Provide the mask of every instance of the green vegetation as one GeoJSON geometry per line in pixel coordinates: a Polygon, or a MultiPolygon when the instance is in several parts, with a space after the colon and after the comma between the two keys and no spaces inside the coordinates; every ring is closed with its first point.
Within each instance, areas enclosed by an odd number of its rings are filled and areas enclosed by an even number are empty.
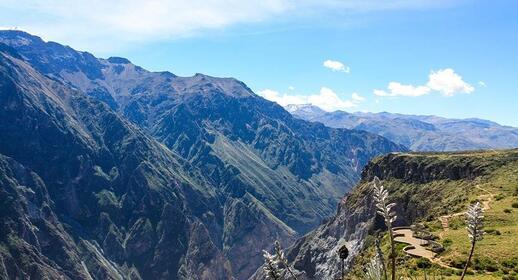
{"type": "MultiPolygon", "coordinates": [[[[435,240],[444,247],[444,251],[439,253],[434,259],[415,258],[408,256],[397,246],[398,273],[406,277],[430,275],[439,275],[445,279],[459,279],[471,249],[471,244],[467,234],[464,214],[469,204],[480,202],[485,211],[484,219],[487,230],[483,240],[477,242],[473,257],[464,279],[518,279],[518,252],[513,244],[518,244],[518,212],[511,209],[518,207],[516,199],[518,195],[518,171],[518,150],[484,152],[458,153],[404,154],[406,165],[424,165],[428,172],[429,178],[396,179],[393,175],[382,181],[390,192],[390,200],[406,206],[398,211],[398,215],[414,224],[422,223],[427,231],[439,238],[435,240]],[[458,179],[445,178],[440,175],[449,172],[466,173],[458,179]],[[448,225],[447,230],[438,218],[447,217],[448,225]],[[438,165],[441,169],[434,170],[438,165]],[[469,169],[463,168],[469,165],[469,169]]],[[[361,279],[363,268],[375,254],[375,247],[372,242],[366,242],[365,250],[358,257],[348,279],[361,279]]],[[[390,250],[389,239],[386,233],[382,232],[381,247],[387,256],[390,250]]],[[[380,157],[377,161],[384,160],[380,157]]]]}

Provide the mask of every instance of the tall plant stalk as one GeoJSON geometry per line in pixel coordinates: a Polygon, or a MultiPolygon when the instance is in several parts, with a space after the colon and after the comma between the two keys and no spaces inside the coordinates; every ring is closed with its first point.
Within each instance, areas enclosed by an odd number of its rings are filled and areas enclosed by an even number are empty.
{"type": "Polygon", "coordinates": [[[268,252],[264,250],[263,251],[263,256],[265,260],[264,264],[263,269],[266,275],[266,279],[271,280],[281,280],[281,276],[282,272],[279,268],[278,263],[278,261],[275,255],[273,255],[268,252]]]}
{"type": "Polygon", "coordinates": [[[294,280],[297,280],[297,278],[293,272],[286,257],[285,257],[284,253],[282,249],[279,241],[275,241],[274,246],[274,248],[278,262],[282,263],[283,265],[294,280]]]}
{"type": "Polygon", "coordinates": [[[395,246],[394,235],[393,231],[392,224],[396,219],[397,217],[392,210],[396,205],[395,203],[389,203],[388,200],[389,193],[384,187],[378,177],[375,177],[373,181],[374,191],[374,198],[376,202],[377,213],[383,217],[388,230],[390,242],[391,252],[389,257],[391,260],[391,279],[396,280],[396,251],[395,246]]]}
{"type": "Polygon", "coordinates": [[[380,240],[379,235],[375,242],[376,248],[377,254],[376,252],[376,257],[377,257],[382,269],[383,275],[383,280],[388,280],[388,277],[383,254],[381,247],[380,240]]]}
{"type": "Polygon", "coordinates": [[[483,239],[483,233],[484,235],[483,226],[483,217],[484,219],[483,213],[484,211],[480,204],[480,202],[476,202],[475,204],[469,206],[468,210],[466,213],[466,219],[468,235],[471,243],[471,248],[470,253],[464,268],[461,276],[461,280],[463,280],[465,276],[470,262],[474,253],[476,242],[483,239]]]}

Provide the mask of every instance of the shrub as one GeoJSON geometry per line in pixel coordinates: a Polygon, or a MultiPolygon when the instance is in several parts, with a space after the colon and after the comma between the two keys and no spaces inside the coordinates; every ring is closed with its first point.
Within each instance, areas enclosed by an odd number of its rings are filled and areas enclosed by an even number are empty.
{"type": "MultiPolygon", "coordinates": [[[[455,268],[462,269],[463,269],[466,263],[466,261],[465,260],[461,260],[455,259],[456,260],[451,260],[450,262],[450,266],[455,268]]],[[[460,271],[459,274],[460,276],[460,271]]]]}
{"type": "Polygon", "coordinates": [[[487,228],[486,233],[492,235],[497,235],[497,236],[501,235],[501,232],[499,230],[493,229],[488,229],[487,228]]]}
{"type": "Polygon", "coordinates": [[[513,208],[518,208],[518,202],[513,202],[512,205],[513,208]]]}
{"type": "Polygon", "coordinates": [[[510,209],[504,209],[503,212],[506,213],[512,213],[512,210],[510,209]]]}
{"type": "Polygon", "coordinates": [[[420,258],[418,259],[417,259],[416,263],[417,267],[423,269],[430,268],[432,264],[428,259],[424,258],[420,258]]]}
{"type": "Polygon", "coordinates": [[[444,247],[448,247],[452,245],[453,241],[451,239],[447,238],[445,239],[444,239],[442,243],[444,247]]]}
{"type": "Polygon", "coordinates": [[[443,245],[439,243],[434,241],[430,241],[428,244],[429,250],[438,254],[439,254],[445,251],[445,249],[443,245]]]}
{"type": "Polygon", "coordinates": [[[474,261],[474,268],[477,270],[485,270],[489,272],[494,272],[499,270],[499,266],[498,263],[497,263],[490,258],[475,258],[474,261]]]}
{"type": "Polygon", "coordinates": [[[502,262],[502,266],[509,268],[518,268],[518,258],[514,258],[512,259],[505,260],[502,262]]]}
{"type": "Polygon", "coordinates": [[[454,274],[454,270],[450,269],[443,269],[442,271],[442,275],[445,276],[452,276],[454,274]]]}
{"type": "Polygon", "coordinates": [[[502,194],[499,194],[495,196],[495,200],[498,201],[502,200],[502,199],[506,197],[502,194]]]}

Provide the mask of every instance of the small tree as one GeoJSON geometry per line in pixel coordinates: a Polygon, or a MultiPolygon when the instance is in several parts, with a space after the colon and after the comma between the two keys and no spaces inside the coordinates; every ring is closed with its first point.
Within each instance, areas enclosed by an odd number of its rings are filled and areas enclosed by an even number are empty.
{"type": "Polygon", "coordinates": [[[343,279],[345,274],[345,261],[347,258],[349,254],[349,250],[348,250],[346,245],[342,245],[338,251],[339,256],[341,264],[341,279],[343,279]]]}
{"type": "Polygon", "coordinates": [[[373,181],[374,191],[374,198],[376,202],[377,213],[383,217],[389,233],[391,251],[390,255],[391,263],[391,279],[394,280],[396,279],[396,251],[395,246],[394,235],[392,227],[392,223],[396,220],[397,216],[395,214],[392,210],[396,205],[395,203],[389,203],[388,200],[389,193],[384,187],[378,177],[375,177],[373,181]]]}
{"type": "Polygon", "coordinates": [[[475,204],[469,206],[468,210],[466,213],[466,221],[468,234],[471,244],[471,248],[469,256],[461,276],[461,280],[463,280],[467,271],[470,262],[474,252],[476,242],[482,240],[484,232],[483,229],[483,217],[484,219],[483,213],[484,211],[480,204],[480,202],[476,202],[475,204]]]}

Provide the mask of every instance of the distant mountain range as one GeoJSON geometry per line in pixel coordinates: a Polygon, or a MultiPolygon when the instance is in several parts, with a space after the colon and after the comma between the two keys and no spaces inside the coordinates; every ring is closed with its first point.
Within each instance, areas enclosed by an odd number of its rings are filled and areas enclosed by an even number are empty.
{"type": "Polygon", "coordinates": [[[333,128],[295,118],[281,107],[254,94],[245,84],[232,78],[215,78],[200,74],[190,77],[180,77],[168,72],[150,72],[119,56],[104,59],[18,31],[0,31],[0,245],[0,275],[9,279],[229,279],[247,279],[262,263],[261,249],[267,249],[277,239],[286,244],[318,225],[322,219],[334,213],[338,201],[358,180],[362,169],[373,157],[395,151],[407,151],[406,147],[366,131],[333,128]]]}
{"type": "Polygon", "coordinates": [[[315,106],[309,105],[289,105],[284,108],[296,117],[309,121],[322,123],[330,127],[362,130],[378,134],[415,151],[449,151],[491,149],[505,149],[518,147],[518,128],[500,125],[491,121],[473,118],[467,119],[451,119],[434,116],[427,116],[396,114],[384,112],[380,113],[352,113],[341,111],[327,112],[315,106]]]}

